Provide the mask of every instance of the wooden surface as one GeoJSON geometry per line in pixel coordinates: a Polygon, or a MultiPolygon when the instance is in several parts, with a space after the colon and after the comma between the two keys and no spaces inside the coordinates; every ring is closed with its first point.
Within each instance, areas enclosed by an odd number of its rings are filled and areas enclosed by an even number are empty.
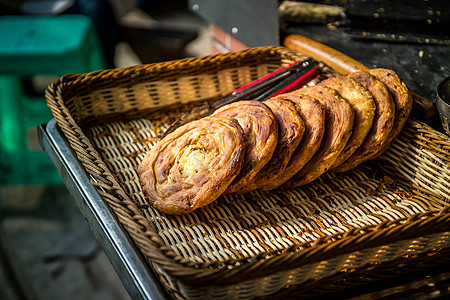
{"type": "MultiPolygon", "coordinates": [[[[284,40],[284,45],[299,52],[313,57],[317,60],[322,61],[341,75],[345,75],[352,72],[363,70],[367,70],[370,68],[347,55],[323,44],[298,34],[293,34],[288,36],[284,40]]],[[[430,119],[434,117],[436,112],[436,109],[433,103],[420,96],[413,92],[414,103],[413,110],[424,116],[425,119],[430,119]]]]}

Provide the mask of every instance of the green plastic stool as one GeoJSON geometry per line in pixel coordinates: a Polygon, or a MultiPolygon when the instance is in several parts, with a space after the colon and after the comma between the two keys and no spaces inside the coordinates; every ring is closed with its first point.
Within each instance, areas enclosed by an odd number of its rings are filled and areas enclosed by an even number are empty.
{"type": "Polygon", "coordinates": [[[27,95],[23,83],[23,79],[41,75],[51,75],[57,77],[70,73],[84,73],[104,69],[106,65],[99,41],[91,20],[87,17],[80,15],[41,16],[19,16],[0,16],[0,184],[62,184],[62,180],[44,151],[30,145],[30,132],[35,134],[36,126],[48,122],[52,117],[51,110],[47,107],[45,98],[27,95]]]}
{"type": "Polygon", "coordinates": [[[69,73],[83,73],[105,68],[104,57],[94,28],[90,18],[80,15],[61,15],[57,16],[0,16],[0,73],[5,73],[21,75],[52,74],[59,76],[69,73]]]}

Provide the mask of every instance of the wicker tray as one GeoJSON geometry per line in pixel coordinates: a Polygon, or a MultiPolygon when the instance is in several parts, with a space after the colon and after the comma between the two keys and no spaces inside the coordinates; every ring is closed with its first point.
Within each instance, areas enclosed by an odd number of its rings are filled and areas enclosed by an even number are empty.
{"type": "MultiPolygon", "coordinates": [[[[383,156],[344,174],[326,174],[311,184],[296,189],[255,192],[237,196],[223,196],[211,205],[190,214],[181,216],[166,216],[149,207],[141,191],[136,170],[145,153],[158,139],[159,134],[178,116],[195,106],[222,98],[237,88],[288,63],[305,57],[284,47],[262,47],[244,51],[77,75],[67,75],[52,83],[47,90],[46,97],[55,119],[81,162],[92,179],[92,183],[149,264],[157,271],[164,286],[174,298],[202,299],[242,299],[279,296],[296,291],[296,295],[310,296],[392,275],[392,269],[407,271],[449,259],[450,233],[450,144],[446,136],[415,120],[411,120],[398,139],[383,156]]],[[[320,78],[333,74],[331,69],[320,78]]]]}

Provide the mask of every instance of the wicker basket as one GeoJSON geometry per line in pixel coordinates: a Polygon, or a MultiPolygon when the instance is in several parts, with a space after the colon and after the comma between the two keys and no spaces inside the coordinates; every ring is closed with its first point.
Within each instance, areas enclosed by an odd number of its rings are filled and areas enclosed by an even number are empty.
{"type": "Polygon", "coordinates": [[[46,96],[54,116],[78,158],[92,178],[93,184],[148,263],[155,269],[167,290],[174,298],[202,299],[244,299],[285,295],[294,292],[298,296],[312,296],[381,278],[449,259],[450,232],[450,144],[446,136],[415,120],[411,120],[398,139],[383,156],[344,174],[326,174],[309,185],[297,189],[256,192],[236,196],[223,196],[207,207],[184,216],[167,216],[149,207],[141,191],[136,170],[146,151],[157,141],[160,134],[175,118],[195,106],[222,98],[241,86],[286,64],[305,57],[283,47],[262,47],[244,51],[77,75],[66,75],[49,86],[46,96]]]}

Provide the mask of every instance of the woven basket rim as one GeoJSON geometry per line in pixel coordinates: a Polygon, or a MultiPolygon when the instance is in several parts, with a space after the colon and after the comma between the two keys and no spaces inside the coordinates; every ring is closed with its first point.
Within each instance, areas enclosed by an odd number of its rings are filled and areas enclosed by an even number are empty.
{"type": "MultiPolygon", "coordinates": [[[[412,238],[432,233],[443,232],[450,229],[450,206],[438,211],[431,211],[414,215],[405,220],[386,221],[376,226],[369,226],[349,231],[343,234],[337,234],[285,249],[262,254],[258,256],[217,263],[195,263],[179,256],[164,243],[153,226],[144,216],[136,203],[131,200],[114,177],[79,125],[70,114],[64,102],[63,93],[70,93],[70,86],[84,84],[93,81],[100,82],[104,76],[122,77],[139,75],[148,72],[162,72],[176,68],[202,65],[207,58],[209,63],[220,63],[221,58],[238,59],[255,51],[272,55],[279,55],[281,59],[294,59],[299,55],[295,51],[280,46],[252,48],[243,51],[212,55],[196,58],[192,58],[112,70],[106,70],[83,74],[70,74],[62,77],[51,84],[46,91],[47,102],[58,124],[86,170],[96,181],[92,183],[106,203],[119,203],[130,211],[127,222],[121,222],[123,227],[132,237],[134,243],[141,243],[144,238],[145,246],[149,248],[144,254],[150,264],[155,264],[171,276],[184,283],[192,285],[210,284],[218,279],[222,285],[236,282],[245,279],[256,278],[282,270],[286,270],[333,257],[339,254],[343,254],[400,240],[412,238]],[[89,171],[93,168],[99,170],[101,175],[89,171]]],[[[438,137],[450,147],[450,143],[444,139],[445,135],[414,119],[409,126],[418,126],[427,133],[438,137]]],[[[139,251],[144,251],[138,245],[139,251]]]]}

